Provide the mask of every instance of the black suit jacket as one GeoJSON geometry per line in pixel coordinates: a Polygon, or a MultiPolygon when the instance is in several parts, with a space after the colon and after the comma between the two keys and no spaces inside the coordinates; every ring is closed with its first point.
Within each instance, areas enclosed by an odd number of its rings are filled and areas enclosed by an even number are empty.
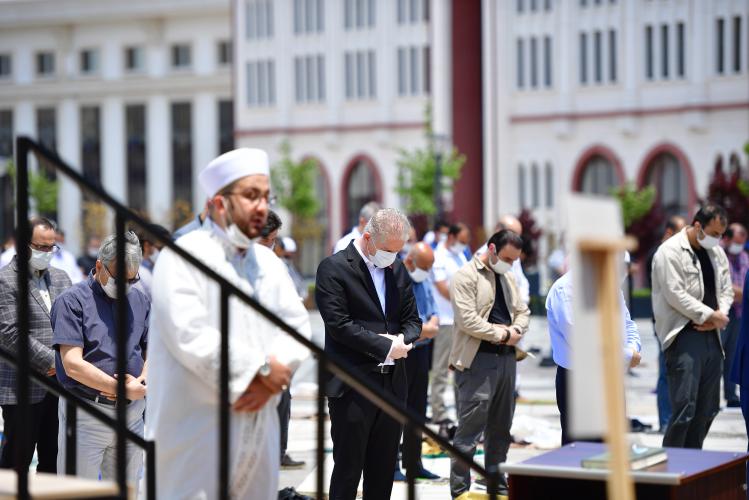
{"type": "MultiPolygon", "coordinates": [[[[325,352],[334,354],[362,372],[369,372],[385,360],[392,342],[379,334],[388,333],[394,335],[403,334],[405,343],[413,343],[420,335],[422,326],[418,313],[409,275],[400,260],[396,260],[393,265],[385,269],[386,295],[386,315],[382,310],[369,270],[352,241],[347,248],[323,260],[317,269],[315,296],[317,305],[325,324],[325,352]]],[[[406,377],[404,359],[394,361],[393,385],[396,395],[403,400],[406,395],[406,377]]],[[[330,398],[342,397],[349,388],[338,378],[328,374],[325,394],[330,398]]]]}

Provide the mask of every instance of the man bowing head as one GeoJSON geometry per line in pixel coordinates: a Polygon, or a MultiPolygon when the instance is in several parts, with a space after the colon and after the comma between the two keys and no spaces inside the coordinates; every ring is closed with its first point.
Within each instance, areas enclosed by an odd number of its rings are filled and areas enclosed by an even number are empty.
{"type": "MultiPolygon", "coordinates": [[[[169,250],[164,250],[154,268],[149,357],[149,397],[146,414],[147,438],[156,440],[158,498],[216,498],[218,494],[219,373],[221,294],[219,285],[169,250]]],[[[214,160],[200,173],[199,182],[208,196],[209,212],[201,228],[185,234],[176,243],[248,295],[253,297],[306,337],[310,336],[309,318],[282,261],[268,248],[252,243],[265,224],[270,204],[268,155],[262,150],[244,148],[225,153],[214,160]]],[[[251,308],[235,298],[229,298],[229,396],[233,411],[230,420],[229,492],[232,499],[276,499],[279,464],[279,424],[276,409],[276,395],[288,386],[291,373],[308,354],[306,349],[263,319],[251,308]]]]}
{"type": "MultiPolygon", "coordinates": [[[[408,238],[410,225],[406,217],[396,209],[383,209],[376,212],[366,225],[361,237],[351,241],[345,249],[323,260],[317,271],[315,298],[325,325],[325,350],[359,370],[376,386],[406,403],[406,374],[403,360],[421,333],[421,325],[408,272],[396,256],[408,238]]],[[[347,386],[338,377],[330,377],[325,388],[329,403],[334,462],[329,495],[330,500],[354,500],[363,471],[364,498],[373,500],[390,498],[401,427],[383,411],[347,386]]]]}

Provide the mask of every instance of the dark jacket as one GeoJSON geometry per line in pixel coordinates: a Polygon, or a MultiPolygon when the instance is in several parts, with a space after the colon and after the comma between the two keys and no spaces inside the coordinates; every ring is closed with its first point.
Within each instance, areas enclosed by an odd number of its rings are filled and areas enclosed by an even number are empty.
{"type": "MultiPolygon", "coordinates": [[[[386,296],[386,314],[383,314],[372,278],[364,261],[351,241],[347,248],[323,260],[317,269],[315,296],[320,313],[325,323],[325,351],[363,372],[370,372],[386,359],[392,342],[379,334],[388,333],[394,335],[403,334],[405,343],[412,343],[420,336],[422,323],[419,317],[409,275],[407,271],[399,260],[385,270],[386,296]]],[[[406,377],[404,359],[394,361],[393,385],[396,395],[401,398],[406,398],[406,377]]],[[[341,397],[349,388],[338,378],[329,374],[326,386],[326,395],[331,398],[341,397]]]]}
{"type": "Polygon", "coordinates": [[[741,319],[741,325],[734,357],[731,375],[731,380],[745,389],[749,387],[749,271],[744,279],[743,297],[742,300],[744,314],[741,319]]]}

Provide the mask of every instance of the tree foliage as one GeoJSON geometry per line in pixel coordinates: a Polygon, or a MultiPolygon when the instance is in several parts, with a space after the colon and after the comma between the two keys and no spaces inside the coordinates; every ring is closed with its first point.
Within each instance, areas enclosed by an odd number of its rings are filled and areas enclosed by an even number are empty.
{"type": "MultiPolygon", "coordinates": [[[[711,181],[708,187],[707,199],[724,207],[728,214],[729,223],[737,222],[747,227],[749,226],[749,183],[746,178],[742,177],[742,172],[746,170],[746,166],[739,165],[739,168],[730,172],[725,172],[721,163],[718,163],[715,167],[711,181]]],[[[749,150],[749,144],[744,148],[749,150]]]]}
{"type": "MultiPolygon", "coordinates": [[[[29,182],[28,187],[29,195],[37,212],[43,215],[48,215],[55,214],[57,210],[57,206],[59,187],[59,182],[51,179],[42,171],[29,170],[28,175],[29,182]]],[[[16,169],[13,161],[9,160],[7,166],[7,172],[11,177],[14,187],[16,182],[16,169]]]]}
{"type": "Polygon", "coordinates": [[[436,151],[433,130],[431,124],[431,108],[427,106],[425,121],[426,143],[426,148],[399,149],[397,163],[399,170],[397,181],[396,192],[405,199],[408,214],[434,216],[437,212],[437,204],[435,200],[438,165],[442,179],[447,179],[448,183],[442,183],[441,192],[450,192],[455,181],[459,179],[461,170],[466,160],[465,156],[453,148],[446,154],[436,151]]]}
{"type": "Polygon", "coordinates": [[[638,190],[633,183],[627,183],[622,186],[613,189],[613,194],[618,200],[620,204],[625,232],[629,230],[632,225],[650,212],[654,204],[656,197],[656,191],[655,187],[651,185],[638,190]]]}
{"type": "Polygon", "coordinates": [[[279,205],[290,212],[295,219],[304,220],[313,219],[318,213],[322,205],[318,198],[315,184],[318,173],[318,167],[314,159],[309,158],[296,162],[291,159],[291,147],[285,140],[280,147],[281,158],[279,162],[275,164],[271,172],[271,179],[274,193],[278,198],[279,205]]]}

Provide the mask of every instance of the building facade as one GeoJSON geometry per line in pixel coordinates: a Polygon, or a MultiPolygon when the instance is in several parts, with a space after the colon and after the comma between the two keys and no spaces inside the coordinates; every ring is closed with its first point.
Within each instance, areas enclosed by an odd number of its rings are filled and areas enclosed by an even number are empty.
{"type": "Polygon", "coordinates": [[[399,150],[425,147],[425,114],[434,82],[430,28],[431,6],[429,0],[236,0],[235,5],[234,28],[236,53],[234,87],[237,144],[241,146],[259,147],[268,151],[273,162],[279,160],[281,144],[288,143],[293,159],[312,158],[318,164],[317,192],[322,205],[314,230],[304,233],[299,227],[293,231],[302,238],[301,269],[306,274],[314,273],[318,262],[328,254],[337,239],[356,225],[360,207],[372,199],[388,206],[401,206],[401,201],[396,192],[399,150]]]}
{"type": "MultiPolygon", "coordinates": [[[[531,209],[546,235],[541,244],[541,261],[557,243],[566,219],[565,198],[571,191],[608,195],[612,188],[630,182],[640,187],[654,184],[663,213],[691,216],[699,199],[705,196],[714,167],[718,161],[727,169],[746,168],[748,162],[741,149],[749,137],[749,5],[745,0],[518,0],[501,2],[483,0],[483,28],[484,162],[484,219],[488,226],[500,213],[531,209]]],[[[545,265],[538,268],[545,275],[545,265]]]]}
{"type": "MultiPolygon", "coordinates": [[[[5,160],[13,156],[13,136],[26,135],[39,140],[131,208],[141,211],[154,221],[171,228],[183,215],[200,209],[204,198],[197,187],[196,173],[220,152],[233,148],[233,107],[231,91],[231,62],[230,3],[220,0],[104,0],[96,2],[81,0],[0,0],[0,187],[3,197],[1,234],[6,235],[13,225],[11,188],[5,160]]],[[[90,198],[61,177],[56,217],[67,234],[67,247],[76,253],[83,242],[84,205],[90,198]]]]}

